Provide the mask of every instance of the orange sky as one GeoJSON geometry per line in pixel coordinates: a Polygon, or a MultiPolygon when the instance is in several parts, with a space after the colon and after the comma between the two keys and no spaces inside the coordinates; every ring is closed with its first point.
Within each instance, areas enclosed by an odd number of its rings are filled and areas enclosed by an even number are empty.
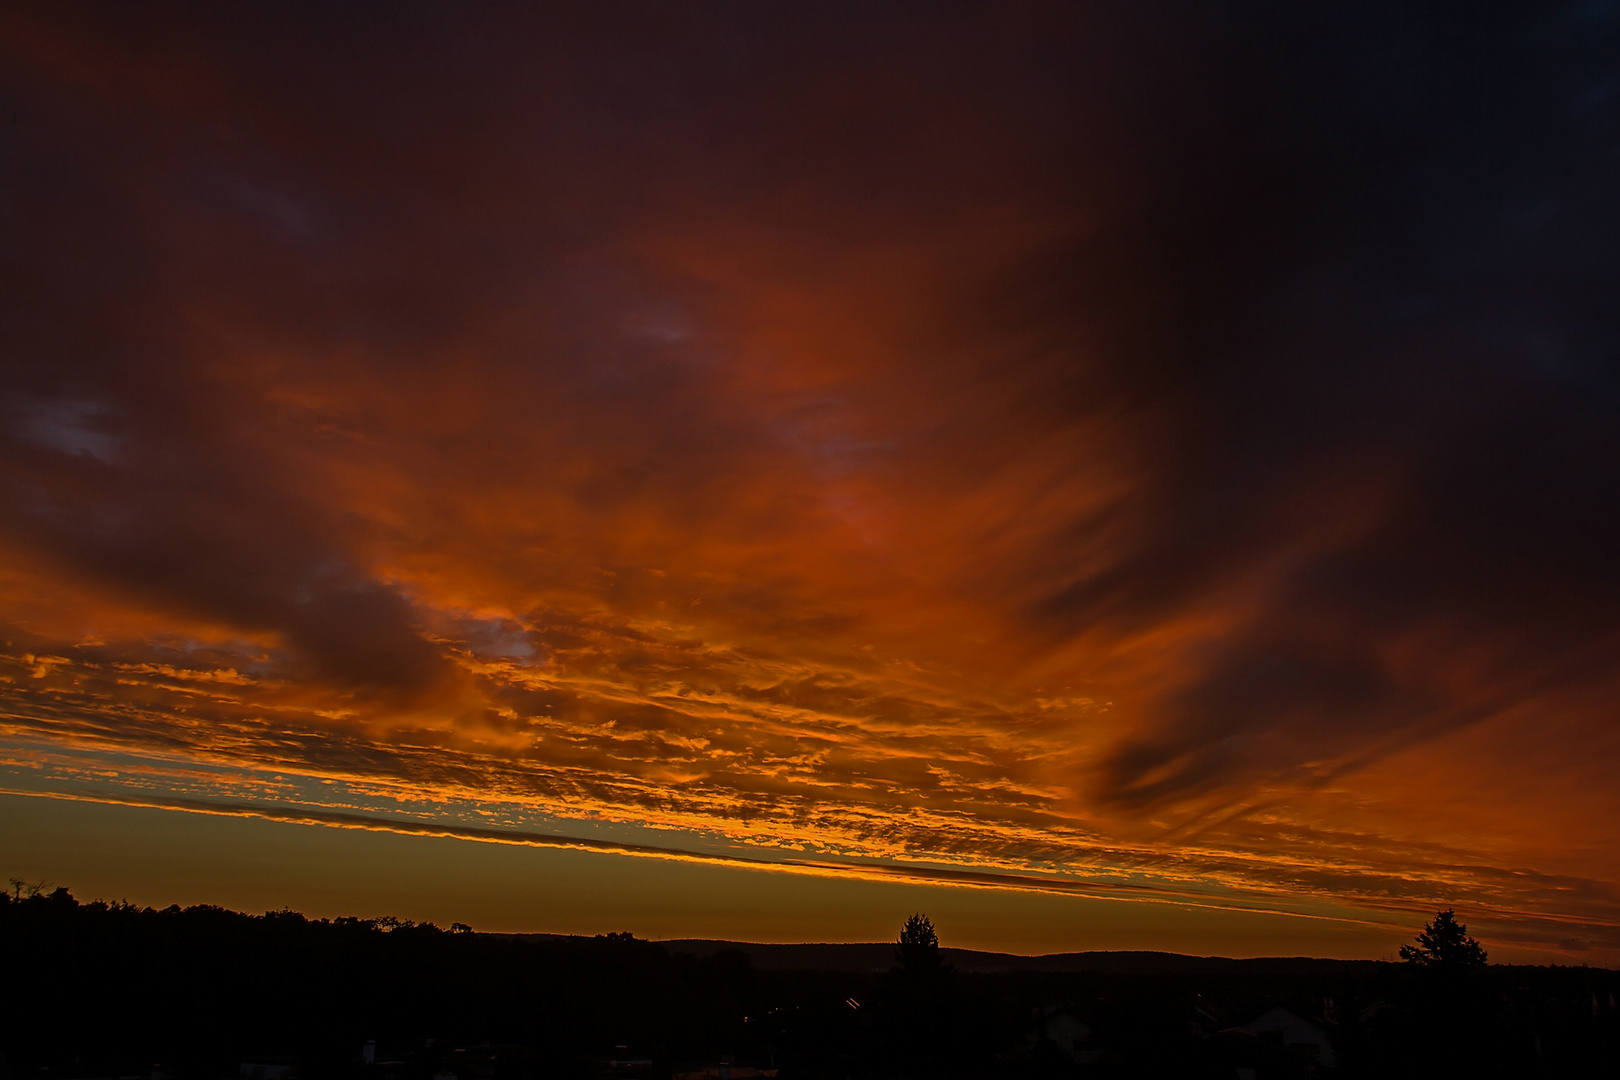
{"type": "MultiPolygon", "coordinates": [[[[1140,20],[1095,12],[911,19],[852,9],[826,19],[738,9],[727,19],[550,17],[469,23],[438,10],[234,18],[10,8],[0,31],[9,135],[0,554],[0,811],[14,826],[10,871],[143,896],[455,915],[449,900],[343,866],[428,858],[523,901],[478,909],[489,927],[774,938],[878,936],[924,900],[958,914],[962,944],[1382,955],[1439,907],[1453,905],[1497,957],[1612,964],[1620,956],[1617,548],[1613,258],[1591,254],[1598,167],[1573,149],[1509,171],[1485,150],[1542,139],[1537,96],[1510,120],[1427,82],[1449,52],[1374,65],[1377,39],[1306,24],[1252,32],[1140,20]],[[510,868],[558,863],[582,881],[636,876],[611,926],[510,868]],[[292,894],[219,868],[231,838],[305,852],[292,894]],[[118,829],[203,870],[90,857],[118,829]],[[1498,223],[1547,202],[1564,208],[1531,232],[1498,223]],[[746,917],[727,905],[737,889],[769,892],[746,917]],[[452,841],[374,831],[430,823],[452,841]]],[[[1478,45],[1527,68],[1508,26],[1478,45]]]]}

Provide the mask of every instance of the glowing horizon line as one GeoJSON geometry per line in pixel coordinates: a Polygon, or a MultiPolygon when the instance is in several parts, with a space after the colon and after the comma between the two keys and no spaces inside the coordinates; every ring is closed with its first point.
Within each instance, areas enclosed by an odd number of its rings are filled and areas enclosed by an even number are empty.
{"type": "Polygon", "coordinates": [[[49,792],[0,786],[0,794],[228,817],[254,817],[277,822],[554,849],[582,851],[716,865],[745,870],[773,871],[874,881],[1035,893],[1120,902],[1147,903],[1237,913],[1288,917],[1388,930],[1400,928],[1395,923],[1240,903],[1226,903],[1210,895],[1163,886],[1060,879],[1031,874],[827,859],[771,858],[554,833],[386,817],[349,811],[204,800],[181,797],[152,798],[103,792],[49,792]]]}

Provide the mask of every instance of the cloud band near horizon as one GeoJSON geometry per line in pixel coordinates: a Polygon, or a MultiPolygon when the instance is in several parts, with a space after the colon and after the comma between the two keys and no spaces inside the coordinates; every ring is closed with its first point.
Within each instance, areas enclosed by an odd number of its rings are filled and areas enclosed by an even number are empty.
{"type": "Polygon", "coordinates": [[[4,368],[0,412],[0,706],[17,769],[98,754],[128,795],[183,801],[203,773],[228,805],[251,774],[412,799],[447,825],[473,808],[661,831],[811,859],[908,860],[970,873],[1051,873],[1378,912],[1467,902],[1505,925],[1573,922],[1600,949],[1617,949],[1620,757],[1620,423],[1615,16],[1591,4],[1453,17],[1379,4],[1204,16],[1174,8],[779,12],[456,15],[424,6],[364,13],[4,10],[4,368]]]}

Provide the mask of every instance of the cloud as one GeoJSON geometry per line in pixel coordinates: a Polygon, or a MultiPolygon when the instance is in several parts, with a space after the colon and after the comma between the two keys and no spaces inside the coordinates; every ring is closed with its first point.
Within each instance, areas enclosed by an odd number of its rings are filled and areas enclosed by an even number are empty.
{"type": "Polygon", "coordinates": [[[597,13],[465,16],[404,8],[384,27],[337,13],[192,15],[134,32],[111,16],[9,15],[3,97],[20,123],[5,171],[7,378],[0,392],[0,598],[11,731],[103,752],[165,752],[477,802],[874,858],[932,858],[989,872],[1043,865],[1294,895],[1418,905],[1465,893],[1506,917],[1553,917],[1569,882],[1587,921],[1613,920],[1608,794],[1587,771],[1612,757],[1620,544],[1614,267],[1612,21],[1581,8],[1450,18],[1364,5],[1286,13],[1127,11],[765,13],[620,25],[597,13]],[[1508,791],[1516,817],[1456,813],[1434,792],[1508,791]],[[1531,842],[1546,823],[1578,821],[1581,796],[1599,806],[1557,851],[1531,842]]]}

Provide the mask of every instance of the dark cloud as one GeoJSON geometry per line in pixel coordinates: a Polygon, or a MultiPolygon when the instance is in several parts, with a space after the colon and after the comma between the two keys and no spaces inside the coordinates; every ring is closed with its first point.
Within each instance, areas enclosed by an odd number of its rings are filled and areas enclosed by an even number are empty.
{"type": "MultiPolygon", "coordinates": [[[[1212,874],[1225,873],[1189,830],[1239,831],[1266,807],[1259,853],[1295,826],[1361,858],[1365,835],[1421,848],[1404,823],[1463,767],[1427,745],[1469,746],[1475,774],[1512,778],[1522,731],[1562,724],[1542,763],[1549,786],[1613,752],[1613,673],[1620,669],[1620,326],[1614,313],[1620,245],[1620,19],[1611,6],[1120,5],[666,9],[12,9],[0,16],[0,333],[0,541],[9,557],[0,613],[21,673],[5,692],[21,727],[71,741],[163,745],[463,793],[480,787],[578,812],[654,816],[672,828],[751,828],[758,841],[1085,860],[1063,831],[1133,837],[1096,861],[1144,859],[1150,831],[1212,874]]],[[[1532,857],[1502,846],[1546,812],[1522,791],[1523,823],[1444,820],[1433,826],[1503,864],[1532,857]]],[[[1607,910],[1602,871],[1559,863],[1547,875],[1592,879],[1589,910],[1607,910]]],[[[1479,895],[1545,907],[1492,878],[1479,895]]],[[[1412,854],[1434,881],[1458,881],[1451,864],[1412,854]]],[[[1399,880],[1400,859],[1378,855],[1368,880],[1399,880]]]]}
{"type": "Polygon", "coordinates": [[[1100,621],[1161,620],[1269,559],[1291,564],[1264,608],[1174,693],[1163,729],[1144,742],[1133,736],[1109,764],[1104,790],[1136,802],[1358,748],[1395,728],[1424,726],[1462,704],[1418,673],[1393,671],[1390,653],[1415,635],[1449,633],[1452,655],[1488,646],[1500,667],[1476,672],[1475,691],[1505,706],[1548,668],[1568,678],[1604,678],[1615,662],[1614,577],[1599,555],[1620,541],[1615,476],[1619,330],[1608,303],[1617,272],[1612,243],[1620,218],[1599,192],[1614,178],[1615,158],[1601,149],[1617,119],[1600,90],[1616,73],[1598,42],[1614,40],[1613,16],[1575,7],[1421,20],[1382,11],[1328,19],[1321,10],[1230,23],[1162,95],[1167,123],[1144,122],[1134,149],[1150,163],[1142,195],[1102,251],[1076,253],[1070,278],[1084,308],[1075,334],[1093,333],[1094,318],[1114,328],[1104,346],[1129,403],[1153,402],[1176,418],[1149,483],[1115,513],[1129,516],[1125,556],[1038,599],[1031,612],[1063,633],[1100,621]],[[1114,283],[1095,285],[1101,265],[1117,270],[1114,283]]]}

